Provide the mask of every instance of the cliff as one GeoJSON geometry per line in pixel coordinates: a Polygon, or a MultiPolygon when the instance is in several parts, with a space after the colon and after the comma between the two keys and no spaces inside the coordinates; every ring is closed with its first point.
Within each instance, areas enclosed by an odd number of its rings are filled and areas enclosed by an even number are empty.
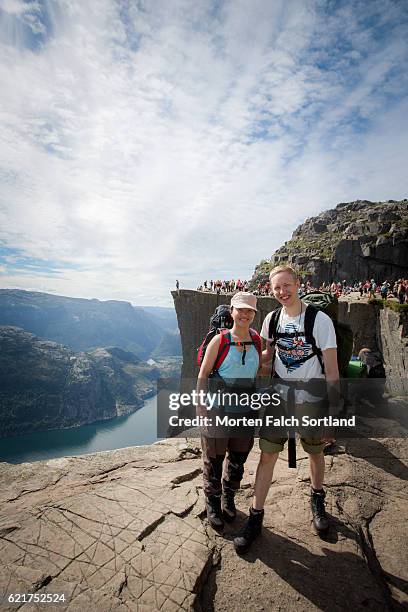
{"type": "Polygon", "coordinates": [[[54,342],[42,340],[24,330],[14,327],[0,326],[0,438],[45,429],[72,427],[111,418],[134,411],[143,405],[143,399],[154,393],[156,379],[159,373],[157,369],[141,362],[134,354],[118,348],[100,348],[89,352],[75,353],[68,348],[54,342]]]}
{"type": "MultiPolygon", "coordinates": [[[[368,348],[382,355],[387,375],[387,388],[394,395],[408,395],[408,316],[406,312],[396,312],[388,308],[381,309],[378,304],[359,300],[339,299],[339,321],[350,325],[354,336],[354,354],[358,354],[362,348],[368,348]]],[[[219,303],[230,303],[230,296],[186,290],[172,292],[177,315],[183,352],[182,379],[195,379],[198,373],[197,360],[197,350],[208,330],[210,317],[219,303]]],[[[266,314],[279,305],[273,297],[258,297],[258,312],[253,325],[259,332],[266,314]]]]}
{"type": "Polygon", "coordinates": [[[317,286],[324,282],[335,280],[345,280],[351,283],[356,281],[374,278],[378,281],[386,279],[392,280],[407,274],[408,262],[408,199],[399,201],[373,202],[362,200],[340,204],[335,208],[308,219],[293,232],[292,238],[276,251],[269,261],[265,260],[257,266],[252,280],[253,286],[267,279],[269,270],[275,265],[287,263],[296,267],[305,279],[309,279],[317,286]]]}
{"type": "Polygon", "coordinates": [[[378,310],[377,336],[378,348],[383,357],[384,361],[387,379],[387,387],[391,394],[408,397],[408,311],[396,312],[388,308],[379,309],[377,305],[378,310]]]}

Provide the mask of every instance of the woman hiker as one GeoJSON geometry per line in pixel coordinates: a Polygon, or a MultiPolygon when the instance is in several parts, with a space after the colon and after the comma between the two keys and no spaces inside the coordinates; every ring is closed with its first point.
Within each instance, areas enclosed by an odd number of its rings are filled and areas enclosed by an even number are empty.
{"type": "MultiPolygon", "coordinates": [[[[198,377],[197,390],[207,392],[208,379],[221,377],[220,382],[225,383],[229,392],[247,389],[249,394],[254,385],[261,361],[261,343],[259,333],[249,328],[255,317],[257,300],[254,294],[239,292],[231,298],[231,315],[234,323],[231,329],[222,330],[208,344],[198,377]],[[220,345],[227,354],[215,372],[214,367],[219,358],[220,345]]],[[[210,429],[202,434],[201,439],[203,462],[203,475],[207,517],[211,526],[218,531],[224,527],[224,521],[231,522],[236,518],[236,510],[234,500],[235,492],[239,489],[244,470],[245,463],[254,441],[252,430],[235,437],[220,437],[222,432],[210,429]]],[[[214,417],[218,410],[208,410],[206,405],[197,405],[197,416],[214,417]]],[[[243,409],[236,405],[225,407],[225,413],[242,413],[243,409]]],[[[244,412],[251,409],[246,406],[244,412]]]]}

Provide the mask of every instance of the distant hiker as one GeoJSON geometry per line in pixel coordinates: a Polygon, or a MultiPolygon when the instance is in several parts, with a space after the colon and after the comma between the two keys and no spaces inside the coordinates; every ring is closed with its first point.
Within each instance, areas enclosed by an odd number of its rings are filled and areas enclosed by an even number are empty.
{"type": "Polygon", "coordinates": [[[179,280],[176,280],[176,290],[179,291],[179,280]]]}
{"type": "Polygon", "coordinates": [[[406,289],[404,282],[404,279],[400,279],[396,282],[398,283],[397,288],[397,294],[400,305],[401,304],[405,303],[406,289]]]}
{"type": "MultiPolygon", "coordinates": [[[[332,320],[327,314],[302,303],[298,296],[299,280],[294,269],[289,266],[276,266],[270,273],[271,288],[274,296],[282,307],[267,315],[262,326],[261,336],[263,341],[263,358],[274,359],[274,377],[283,379],[281,387],[285,388],[284,380],[305,381],[312,379],[326,378],[333,413],[339,400],[338,395],[339,373],[337,361],[336,336],[332,320]],[[313,321],[312,333],[314,345],[306,342],[305,328],[306,318],[313,321]]],[[[274,437],[268,431],[268,437],[263,437],[261,429],[259,443],[261,454],[256,474],[253,503],[249,511],[249,516],[243,529],[234,540],[235,549],[240,554],[247,551],[256,537],[261,533],[266,497],[272,480],[274,468],[280,452],[283,450],[286,438],[274,437]]],[[[325,495],[323,484],[325,465],[323,451],[326,442],[330,442],[334,439],[328,430],[318,437],[301,438],[303,449],[309,454],[311,486],[311,504],[314,527],[318,533],[326,532],[329,525],[325,510],[325,495]]],[[[310,395],[304,388],[293,392],[296,407],[309,413],[316,407],[320,407],[327,401],[310,395]]],[[[290,389],[286,386],[288,396],[290,389]]]]}
{"type": "MultiPolygon", "coordinates": [[[[250,328],[256,313],[256,298],[253,294],[238,292],[231,298],[231,315],[233,322],[231,329],[223,329],[213,337],[206,348],[197,381],[197,391],[206,391],[209,377],[219,378],[224,382],[228,391],[242,389],[241,385],[253,385],[259,369],[261,354],[261,340],[259,334],[250,328]]],[[[203,434],[201,438],[203,462],[203,475],[207,517],[211,526],[217,530],[222,530],[225,521],[232,522],[237,515],[234,501],[235,492],[239,487],[244,471],[244,464],[253,445],[253,435],[245,435],[238,437],[213,437],[203,434]],[[224,459],[225,459],[224,478],[222,480],[224,459]]],[[[197,407],[197,416],[214,416],[214,410],[209,412],[204,404],[197,407]]],[[[239,412],[239,406],[224,407],[224,412],[239,412]]]]}
{"type": "Polygon", "coordinates": [[[386,280],[382,283],[380,291],[381,297],[384,300],[386,300],[388,295],[388,283],[386,280]]]}
{"type": "Polygon", "coordinates": [[[365,368],[365,373],[368,378],[385,378],[386,376],[384,366],[381,357],[370,349],[368,348],[362,348],[358,355],[358,359],[364,364],[365,368]]]}

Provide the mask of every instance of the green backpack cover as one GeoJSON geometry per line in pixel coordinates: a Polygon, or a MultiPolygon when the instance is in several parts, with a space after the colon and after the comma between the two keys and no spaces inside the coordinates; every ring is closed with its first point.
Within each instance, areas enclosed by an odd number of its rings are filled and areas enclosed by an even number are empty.
{"type": "Polygon", "coordinates": [[[304,303],[308,305],[310,304],[319,310],[325,312],[331,319],[335,329],[337,345],[337,356],[339,372],[341,377],[346,377],[348,365],[352,355],[354,339],[352,330],[350,326],[338,321],[338,301],[337,297],[329,293],[325,292],[316,291],[307,294],[301,298],[304,303]]]}

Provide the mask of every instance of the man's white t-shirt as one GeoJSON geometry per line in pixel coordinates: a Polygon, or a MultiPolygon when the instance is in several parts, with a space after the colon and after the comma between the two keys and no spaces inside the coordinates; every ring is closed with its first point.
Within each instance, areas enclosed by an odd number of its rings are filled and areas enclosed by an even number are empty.
{"type": "MultiPolygon", "coordinates": [[[[315,378],[325,378],[318,357],[315,355],[303,363],[299,363],[300,360],[312,353],[312,345],[307,343],[304,334],[304,324],[305,312],[294,317],[287,316],[282,307],[277,326],[277,333],[299,333],[295,337],[279,338],[275,351],[275,372],[281,379],[308,380],[315,378]]],[[[332,320],[323,311],[318,311],[313,328],[313,334],[317,347],[323,351],[327,349],[337,347],[336,336],[332,320]]],[[[303,390],[296,390],[296,404],[319,400],[303,390]]],[[[269,337],[269,326],[272,315],[272,311],[266,317],[262,326],[261,337],[270,342],[274,339],[269,337]]]]}

